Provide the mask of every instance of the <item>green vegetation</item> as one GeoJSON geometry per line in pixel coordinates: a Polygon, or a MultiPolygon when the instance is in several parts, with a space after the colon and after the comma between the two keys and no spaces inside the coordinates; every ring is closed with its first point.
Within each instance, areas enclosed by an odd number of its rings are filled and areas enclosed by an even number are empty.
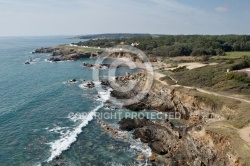
{"type": "Polygon", "coordinates": [[[233,64],[232,62],[232,65],[230,69],[233,70],[240,70],[245,68],[249,68],[250,66],[250,58],[245,58],[241,59],[235,62],[235,60],[233,64]]]}
{"type": "Polygon", "coordinates": [[[164,81],[169,85],[175,85],[176,83],[176,82],[172,80],[169,76],[164,76],[166,77],[163,77],[158,80],[163,81],[164,81]]]}
{"type": "Polygon", "coordinates": [[[221,91],[239,94],[245,95],[249,95],[250,93],[250,78],[245,73],[241,73],[232,71],[233,72],[227,73],[228,68],[229,69],[238,70],[243,68],[250,67],[250,59],[242,59],[238,60],[235,60],[235,62],[231,64],[219,64],[215,66],[207,66],[190,70],[179,70],[181,69],[176,70],[173,76],[178,82],[178,84],[187,86],[191,86],[203,88],[208,89],[212,91],[221,91]]]}
{"type": "Polygon", "coordinates": [[[83,39],[119,39],[124,38],[139,37],[152,36],[154,35],[146,34],[138,34],[122,33],[115,33],[113,34],[102,34],[86,35],[82,35],[74,37],[74,38],[83,39]]]}
{"type": "Polygon", "coordinates": [[[89,40],[84,42],[74,43],[72,44],[75,44],[79,46],[85,46],[96,47],[100,47],[104,48],[109,47],[113,47],[121,43],[122,40],[120,39],[100,39],[96,40],[89,40]]]}
{"type": "Polygon", "coordinates": [[[172,70],[172,72],[179,72],[189,70],[185,67],[187,66],[180,66],[182,67],[178,67],[172,70]]]}
{"type": "Polygon", "coordinates": [[[231,52],[227,52],[226,51],[225,56],[214,56],[210,57],[210,60],[219,61],[223,61],[223,60],[228,62],[229,63],[233,63],[235,59],[240,59],[246,57],[244,58],[250,57],[250,51],[233,51],[231,52]]]}
{"type": "Polygon", "coordinates": [[[129,45],[132,43],[138,43],[139,45],[135,47],[137,47],[145,52],[153,54],[157,56],[171,57],[178,56],[188,56],[193,55],[191,56],[210,55],[215,55],[224,56],[226,52],[237,51],[250,51],[250,35],[224,35],[220,36],[200,35],[166,35],[160,36],[155,37],[151,36],[137,37],[117,39],[106,39],[92,40],[85,42],[81,42],[77,45],[83,45],[105,47],[111,47],[121,43],[129,45]]]}
{"type": "Polygon", "coordinates": [[[194,89],[187,89],[182,87],[178,87],[178,90],[184,93],[187,93],[195,97],[199,102],[204,103],[212,108],[213,112],[226,118],[225,120],[215,122],[211,123],[205,127],[206,133],[213,137],[214,143],[223,143],[222,138],[226,138],[230,143],[224,151],[225,151],[242,158],[245,165],[250,165],[250,147],[246,145],[246,142],[241,139],[238,133],[239,129],[247,126],[250,122],[250,117],[249,104],[232,99],[227,98],[225,97],[221,97],[203,93],[198,91],[194,89]]]}
{"type": "Polygon", "coordinates": [[[238,51],[234,52],[228,52],[226,53],[227,57],[227,58],[236,59],[237,59],[241,58],[245,56],[250,57],[250,52],[245,52],[247,51],[243,52],[245,51],[241,52],[236,52],[238,51]]]}
{"type": "Polygon", "coordinates": [[[73,50],[79,53],[94,52],[102,52],[103,50],[104,49],[100,49],[91,47],[77,47],[66,45],[61,45],[57,47],[60,48],[61,48],[65,50],[73,50]]]}
{"type": "Polygon", "coordinates": [[[222,108],[223,104],[223,103],[220,99],[220,98],[216,96],[212,96],[207,94],[201,93],[195,95],[194,96],[198,101],[202,102],[211,107],[212,110],[216,112],[222,108]]]}
{"type": "Polygon", "coordinates": [[[228,80],[235,80],[239,82],[245,83],[250,85],[250,77],[247,77],[249,76],[245,73],[233,72],[229,73],[227,75],[228,80]]]}

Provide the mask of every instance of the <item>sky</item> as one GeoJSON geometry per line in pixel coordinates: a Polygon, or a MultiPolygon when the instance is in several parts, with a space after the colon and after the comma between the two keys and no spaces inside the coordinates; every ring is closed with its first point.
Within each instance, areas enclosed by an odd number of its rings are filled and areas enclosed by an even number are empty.
{"type": "Polygon", "coordinates": [[[140,33],[163,34],[212,34],[216,35],[223,34],[250,34],[250,0],[0,0],[0,36],[36,36],[59,35],[73,35],[88,34],[111,33],[140,33]]]}

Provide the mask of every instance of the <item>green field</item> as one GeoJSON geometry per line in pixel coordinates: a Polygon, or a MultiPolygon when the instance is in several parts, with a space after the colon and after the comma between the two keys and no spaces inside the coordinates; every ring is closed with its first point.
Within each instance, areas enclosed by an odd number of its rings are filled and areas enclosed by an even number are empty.
{"type": "Polygon", "coordinates": [[[65,50],[72,50],[72,49],[80,53],[93,52],[99,52],[104,50],[102,49],[101,49],[90,47],[77,47],[66,45],[61,45],[57,47],[60,48],[61,48],[65,50]]]}
{"type": "Polygon", "coordinates": [[[236,52],[226,52],[226,55],[224,56],[214,56],[210,58],[213,59],[226,59],[224,60],[229,59],[238,59],[246,56],[250,57],[250,51],[244,52],[234,51],[236,52]]]}

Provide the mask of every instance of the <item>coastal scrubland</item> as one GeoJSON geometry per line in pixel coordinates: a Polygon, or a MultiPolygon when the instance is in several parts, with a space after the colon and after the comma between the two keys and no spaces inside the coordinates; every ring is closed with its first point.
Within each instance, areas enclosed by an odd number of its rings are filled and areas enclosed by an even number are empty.
{"type": "MultiPolygon", "coordinates": [[[[183,119],[177,122],[182,124],[185,129],[172,126],[170,122],[158,121],[154,124],[147,122],[151,125],[142,124],[134,128],[134,137],[145,140],[158,158],[152,162],[159,160],[163,163],[171,163],[176,162],[180,163],[195,162],[192,158],[196,158],[198,164],[235,165],[250,165],[250,137],[242,136],[242,132],[249,134],[250,114],[249,108],[250,100],[250,78],[247,68],[250,68],[250,36],[246,35],[235,35],[213,36],[191,35],[186,36],[180,35],[175,36],[167,35],[154,37],[152,36],[90,40],[85,42],[71,43],[75,46],[58,46],[59,50],[58,55],[66,52],[71,54],[102,51],[107,48],[122,44],[132,45],[142,50],[154,60],[152,63],[154,67],[156,74],[153,86],[148,93],[147,97],[137,103],[127,106],[126,108],[136,112],[144,109],[150,109],[165,113],[173,111],[182,113],[183,119]],[[176,137],[176,132],[179,139],[172,139],[176,137]],[[179,156],[175,158],[169,154],[179,156]],[[170,145],[179,145],[172,147],[170,145]],[[193,150],[192,154],[188,153],[193,150]]],[[[112,91],[114,97],[123,97],[128,98],[135,93],[141,91],[145,80],[145,73],[138,73],[134,76],[129,74],[128,75],[117,79],[121,86],[132,79],[138,78],[139,83],[132,92],[121,94],[120,92],[112,91]]],[[[137,119],[129,120],[122,119],[122,124],[129,127],[133,121],[137,122],[137,119]]],[[[57,56],[57,51],[53,53],[57,56]]],[[[98,57],[98,55],[93,56],[88,57],[98,57]]]]}
{"type": "Polygon", "coordinates": [[[129,44],[129,45],[133,43],[136,47],[148,53],[152,53],[157,56],[169,57],[180,56],[194,56],[211,55],[215,56],[216,55],[224,55],[228,52],[237,51],[250,51],[250,35],[220,35],[222,36],[216,35],[163,35],[161,36],[154,36],[134,37],[118,39],[105,39],[91,40],[84,42],[80,42],[76,45],[83,45],[103,47],[111,47],[121,43],[125,44],[129,44]]]}
{"type": "Polygon", "coordinates": [[[94,52],[103,51],[103,49],[95,47],[77,47],[69,45],[60,45],[55,48],[58,48],[64,50],[69,50],[67,51],[73,50],[77,52],[78,53],[83,53],[94,52]]]}

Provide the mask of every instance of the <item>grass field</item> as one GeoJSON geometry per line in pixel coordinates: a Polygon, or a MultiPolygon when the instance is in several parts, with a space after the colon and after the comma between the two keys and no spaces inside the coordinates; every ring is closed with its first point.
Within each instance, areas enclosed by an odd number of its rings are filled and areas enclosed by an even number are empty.
{"type": "Polygon", "coordinates": [[[214,56],[210,58],[212,59],[226,59],[224,60],[229,59],[238,59],[246,56],[250,57],[250,51],[246,52],[226,52],[226,55],[224,56],[214,56]]]}
{"type": "Polygon", "coordinates": [[[90,47],[78,47],[66,45],[61,45],[57,47],[60,48],[67,50],[71,50],[72,49],[80,53],[93,52],[99,52],[104,50],[102,49],[101,49],[90,47]]]}

